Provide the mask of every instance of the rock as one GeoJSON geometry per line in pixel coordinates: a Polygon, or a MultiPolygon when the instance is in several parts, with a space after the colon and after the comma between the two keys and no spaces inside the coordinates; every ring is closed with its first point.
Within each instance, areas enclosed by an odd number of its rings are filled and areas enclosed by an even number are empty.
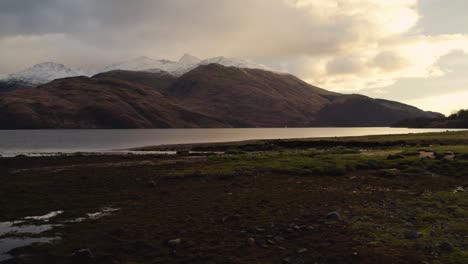
{"type": "Polygon", "coordinates": [[[291,259],[289,258],[283,258],[282,261],[283,263],[287,263],[287,264],[291,263],[291,259]]]}
{"type": "Polygon", "coordinates": [[[247,241],[249,245],[255,245],[255,241],[256,242],[254,238],[248,238],[247,241]]]}
{"type": "Polygon", "coordinates": [[[230,222],[238,221],[241,217],[240,215],[228,215],[230,216],[226,216],[222,218],[222,221],[223,223],[230,222]]]}
{"type": "Polygon", "coordinates": [[[306,252],[309,250],[306,248],[302,248],[297,251],[300,255],[301,254],[306,252]]]}
{"type": "Polygon", "coordinates": [[[441,247],[439,248],[443,251],[449,252],[453,251],[453,247],[452,244],[451,244],[448,242],[442,242],[439,247],[441,247]]]}
{"type": "Polygon", "coordinates": [[[282,242],[286,239],[284,237],[280,236],[276,236],[274,237],[274,241],[276,241],[278,243],[282,242]]]}
{"type": "Polygon", "coordinates": [[[326,219],[331,220],[336,220],[341,221],[342,219],[341,214],[339,212],[335,211],[334,211],[330,213],[326,216],[326,219]]]}
{"type": "Polygon", "coordinates": [[[182,240],[179,238],[176,239],[168,240],[167,243],[170,247],[176,247],[182,243],[182,240]]]}
{"type": "Polygon", "coordinates": [[[404,236],[406,240],[407,239],[414,240],[418,238],[419,236],[418,232],[417,232],[413,230],[409,231],[404,232],[404,236]]]}
{"type": "Polygon", "coordinates": [[[260,227],[256,227],[255,229],[257,232],[261,232],[260,233],[265,231],[265,229],[260,227]]]}
{"type": "Polygon", "coordinates": [[[95,258],[93,253],[92,252],[89,248],[83,248],[85,249],[80,249],[74,252],[71,257],[72,257],[72,263],[82,264],[89,263],[94,263],[95,258]]]}
{"type": "Polygon", "coordinates": [[[158,183],[157,182],[153,180],[149,180],[148,183],[148,187],[155,188],[157,187],[158,183]]]}

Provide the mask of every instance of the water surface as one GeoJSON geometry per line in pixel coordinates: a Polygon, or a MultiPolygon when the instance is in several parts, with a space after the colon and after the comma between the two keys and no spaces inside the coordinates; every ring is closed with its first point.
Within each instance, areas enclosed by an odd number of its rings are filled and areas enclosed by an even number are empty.
{"type": "Polygon", "coordinates": [[[274,139],[297,138],[354,136],[434,132],[447,131],[447,129],[414,129],[398,128],[375,127],[371,128],[258,128],[236,129],[145,129],[123,130],[116,129],[104,130],[0,130],[0,156],[11,156],[21,154],[42,153],[54,153],[61,152],[65,153],[82,152],[99,152],[148,146],[171,144],[196,143],[222,142],[258,139],[274,139]]]}

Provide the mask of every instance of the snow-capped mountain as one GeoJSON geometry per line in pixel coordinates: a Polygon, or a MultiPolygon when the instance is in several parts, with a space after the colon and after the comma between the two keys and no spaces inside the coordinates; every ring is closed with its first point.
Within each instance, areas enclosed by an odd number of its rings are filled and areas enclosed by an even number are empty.
{"type": "Polygon", "coordinates": [[[166,72],[171,74],[175,76],[179,76],[188,71],[196,67],[201,60],[189,54],[185,54],[180,60],[176,62],[168,60],[163,59],[157,60],[149,58],[144,56],[136,58],[131,60],[118,63],[110,65],[104,68],[103,72],[115,70],[147,71],[150,72],[166,72]]]}
{"type": "Polygon", "coordinates": [[[18,87],[33,87],[44,84],[56,79],[79,76],[91,76],[98,73],[116,70],[142,71],[151,72],[163,72],[178,77],[200,66],[214,63],[229,67],[257,69],[262,69],[267,71],[278,72],[264,65],[254,63],[244,59],[220,57],[216,57],[203,60],[189,54],[184,54],[178,62],[163,59],[157,60],[142,56],[131,60],[109,65],[100,71],[85,70],[70,68],[62,64],[50,62],[41,63],[28,68],[20,72],[8,75],[4,78],[0,78],[0,90],[6,91],[14,89],[18,87]]]}
{"type": "Polygon", "coordinates": [[[56,79],[78,76],[84,75],[85,76],[89,76],[85,72],[78,69],[69,68],[64,65],[51,62],[46,62],[35,65],[17,73],[8,75],[5,79],[1,80],[4,82],[11,83],[19,83],[23,86],[35,86],[49,82],[56,79]]]}
{"type": "Polygon", "coordinates": [[[260,69],[273,72],[277,71],[264,65],[255,63],[248,60],[236,58],[228,58],[221,56],[220,57],[216,57],[204,60],[199,63],[199,65],[206,65],[211,64],[213,63],[222,65],[228,67],[246,68],[253,69],[260,69]]]}
{"type": "Polygon", "coordinates": [[[121,70],[142,71],[146,71],[152,69],[159,69],[165,71],[166,68],[175,63],[171,61],[162,59],[163,60],[156,60],[143,56],[131,60],[118,63],[110,65],[104,68],[102,72],[105,72],[115,70],[121,70]]]}
{"type": "Polygon", "coordinates": [[[128,61],[110,65],[105,68],[104,71],[119,70],[145,71],[152,72],[166,72],[178,77],[196,68],[201,65],[205,65],[214,63],[229,67],[260,69],[275,72],[275,70],[261,64],[257,64],[244,59],[220,57],[216,57],[203,60],[189,54],[185,54],[180,60],[176,62],[167,60],[156,60],[146,57],[140,57],[128,61]]]}

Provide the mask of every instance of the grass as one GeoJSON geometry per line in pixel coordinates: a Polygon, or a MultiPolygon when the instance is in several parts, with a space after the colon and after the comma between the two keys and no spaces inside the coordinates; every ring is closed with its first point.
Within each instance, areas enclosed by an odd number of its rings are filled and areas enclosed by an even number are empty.
{"type": "Polygon", "coordinates": [[[0,177],[4,177],[1,215],[11,215],[7,220],[63,208],[74,208],[81,214],[92,210],[98,205],[115,204],[128,214],[117,215],[107,221],[116,221],[113,226],[106,222],[83,225],[79,231],[66,230],[63,242],[50,250],[59,256],[69,256],[75,248],[90,247],[99,255],[108,254],[107,248],[118,254],[134,241],[129,237],[113,241],[103,241],[101,235],[94,235],[99,226],[109,237],[115,237],[114,229],[121,228],[152,247],[149,254],[135,247],[129,256],[119,256],[136,261],[134,256],[152,257],[153,252],[168,263],[177,261],[166,246],[166,240],[179,237],[196,241],[194,249],[179,249],[188,255],[179,255],[190,263],[192,250],[203,256],[214,254],[219,256],[234,255],[243,260],[234,263],[249,263],[258,258],[263,263],[278,261],[285,257],[297,257],[297,249],[308,247],[311,260],[321,261],[322,253],[339,256],[342,264],[346,259],[358,264],[361,256],[370,263],[382,262],[387,263],[412,262],[412,256],[419,263],[467,263],[468,219],[468,192],[454,192],[455,188],[468,186],[468,133],[463,131],[450,133],[318,139],[257,141],[183,147],[176,156],[74,157],[0,159],[0,177]],[[287,237],[280,250],[273,246],[266,248],[246,245],[247,238],[269,239],[277,235],[287,237]],[[16,169],[50,167],[72,165],[68,171],[34,170],[8,175],[16,169]],[[209,155],[193,159],[188,150],[225,151],[224,155],[209,155]],[[98,167],[78,165],[127,163],[133,161],[138,162],[130,166],[98,167]],[[336,210],[342,215],[342,221],[326,221],[327,214],[336,210]],[[313,226],[313,231],[289,231],[290,225],[313,226]],[[420,151],[435,152],[435,158],[421,158],[420,151]],[[445,153],[456,153],[454,161],[445,159],[445,153]],[[248,231],[258,226],[267,230],[259,233],[248,231]],[[417,232],[416,237],[408,236],[408,232],[417,232]],[[82,233],[92,238],[82,238],[82,233]],[[237,220],[223,221],[230,217],[237,220]],[[213,242],[215,237],[221,241],[213,242]]]}

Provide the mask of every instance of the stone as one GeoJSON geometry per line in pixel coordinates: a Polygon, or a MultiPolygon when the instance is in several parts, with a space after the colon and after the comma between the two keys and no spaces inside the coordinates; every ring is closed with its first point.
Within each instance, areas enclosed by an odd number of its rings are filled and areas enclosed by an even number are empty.
{"type": "Polygon", "coordinates": [[[417,232],[413,230],[409,231],[404,232],[404,236],[406,240],[407,239],[414,240],[418,238],[419,236],[418,232],[417,232]]]}
{"type": "Polygon", "coordinates": [[[72,263],[78,263],[82,264],[89,263],[94,263],[94,259],[95,259],[94,255],[90,249],[88,248],[83,248],[85,249],[80,249],[76,251],[72,254],[72,263]]]}
{"type": "Polygon", "coordinates": [[[280,236],[276,236],[274,237],[274,241],[276,241],[278,243],[282,242],[286,239],[284,237],[280,236]]]}
{"type": "Polygon", "coordinates": [[[167,244],[172,247],[176,247],[182,243],[182,240],[179,238],[175,239],[169,240],[168,239],[167,244]]]}
{"type": "Polygon", "coordinates": [[[306,248],[302,248],[297,251],[300,255],[301,254],[306,252],[309,250],[306,248]]]}
{"type": "Polygon", "coordinates": [[[340,221],[342,218],[340,213],[336,211],[334,211],[330,213],[326,216],[326,219],[331,220],[336,220],[340,221]]]}
{"type": "Polygon", "coordinates": [[[453,251],[453,247],[452,244],[451,244],[448,242],[443,242],[439,245],[441,246],[439,246],[442,251],[449,252],[453,251]]]}

